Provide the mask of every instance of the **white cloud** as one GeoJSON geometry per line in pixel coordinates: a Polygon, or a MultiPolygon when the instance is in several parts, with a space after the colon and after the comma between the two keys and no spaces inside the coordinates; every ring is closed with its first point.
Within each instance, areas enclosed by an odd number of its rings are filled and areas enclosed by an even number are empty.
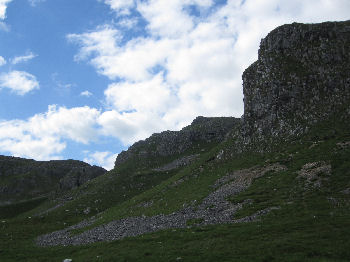
{"type": "Polygon", "coordinates": [[[133,83],[125,82],[112,84],[105,90],[105,94],[107,101],[114,106],[117,111],[126,111],[135,110],[141,112],[157,112],[161,113],[169,107],[173,103],[171,93],[171,89],[167,84],[163,82],[163,77],[159,73],[152,80],[133,83]]]}
{"type": "MultiPolygon", "coordinates": [[[[106,1],[106,4],[119,13],[128,13],[132,10],[137,12],[146,22],[144,29],[147,35],[143,37],[139,36],[126,41],[130,36],[128,32],[106,25],[86,33],[68,35],[68,39],[78,44],[81,48],[75,59],[82,61],[87,61],[96,68],[98,73],[116,81],[105,90],[106,103],[110,106],[109,111],[102,112],[98,120],[103,135],[118,137],[125,145],[144,138],[155,132],[167,129],[178,129],[189,123],[197,115],[216,116],[227,116],[232,115],[238,117],[243,113],[242,90],[241,76],[245,68],[257,59],[257,51],[260,40],[270,31],[281,24],[295,22],[320,22],[326,20],[346,20],[350,11],[350,0],[320,0],[301,1],[273,0],[269,1],[257,0],[236,1],[230,0],[220,6],[214,6],[215,1],[205,0],[190,0],[166,1],[160,0],[138,1],[106,1]],[[316,5],[318,12],[313,12],[316,5]],[[192,13],[193,7],[197,11],[192,13]]],[[[124,19],[133,19],[129,16],[124,19]]]]}
{"type": "Polygon", "coordinates": [[[108,136],[112,136],[118,138],[125,145],[129,145],[137,141],[145,138],[149,136],[154,132],[158,132],[163,131],[164,125],[162,119],[157,113],[141,112],[134,111],[128,112],[118,112],[115,110],[110,110],[102,113],[98,120],[98,123],[101,127],[101,135],[108,136]]]}
{"type": "Polygon", "coordinates": [[[86,107],[77,107],[69,109],[62,107],[58,107],[54,105],[50,105],[48,111],[44,114],[38,114],[30,118],[30,132],[37,136],[44,134],[51,136],[51,135],[55,135],[73,140],[74,141],[82,143],[87,144],[91,141],[96,139],[97,135],[96,124],[100,113],[97,109],[86,107]]]}
{"type": "Polygon", "coordinates": [[[13,92],[19,95],[23,95],[35,89],[39,89],[39,84],[37,80],[36,81],[36,77],[26,72],[20,71],[11,71],[9,72],[0,74],[0,89],[3,88],[7,88],[11,90],[13,92]]]}
{"type": "Polygon", "coordinates": [[[127,18],[120,19],[117,24],[118,24],[118,26],[123,28],[130,29],[131,29],[137,26],[138,22],[138,19],[136,18],[125,17],[127,18]]]}
{"type": "Polygon", "coordinates": [[[118,46],[119,43],[122,37],[119,31],[108,26],[104,26],[99,28],[95,31],[82,34],[71,34],[67,36],[69,40],[78,43],[81,47],[80,51],[76,57],[77,60],[90,59],[90,63],[97,68],[99,73],[108,77],[111,79],[122,78],[134,81],[153,77],[150,70],[159,63],[164,63],[167,53],[174,49],[170,46],[174,43],[165,40],[163,41],[155,41],[151,39],[138,38],[130,41],[124,46],[118,46]]]}
{"type": "Polygon", "coordinates": [[[155,0],[151,0],[147,2],[140,2],[137,8],[144,18],[149,22],[148,27],[150,33],[155,34],[166,37],[177,37],[186,33],[193,29],[194,25],[193,19],[187,14],[183,10],[185,1],[171,1],[155,0]]]}
{"type": "Polygon", "coordinates": [[[13,0],[0,0],[0,19],[2,19],[2,20],[6,18],[6,11],[8,4],[13,0]]]}
{"type": "Polygon", "coordinates": [[[117,158],[118,154],[116,154],[106,151],[108,152],[102,152],[96,151],[98,152],[90,153],[86,152],[89,154],[88,157],[84,158],[83,162],[84,161],[90,164],[95,165],[101,166],[107,170],[111,170],[114,166],[115,159],[117,158]]]}
{"type": "Polygon", "coordinates": [[[6,64],[7,63],[5,59],[3,58],[5,57],[0,56],[0,66],[2,66],[6,64]]]}
{"type": "Polygon", "coordinates": [[[130,8],[134,7],[135,3],[135,1],[133,0],[104,0],[104,3],[108,5],[119,15],[126,15],[130,14],[130,8]]]}
{"type": "Polygon", "coordinates": [[[59,107],[51,105],[46,113],[41,114],[37,114],[26,120],[0,121],[0,151],[4,152],[8,152],[16,156],[33,158],[39,160],[44,160],[61,158],[60,155],[66,147],[66,141],[71,140],[79,143],[83,143],[87,144],[91,141],[95,140],[98,136],[97,121],[100,114],[98,110],[87,107],[79,107],[68,109],[64,107],[59,107]]]}
{"type": "MultiPolygon", "coordinates": [[[[50,137],[41,138],[37,138],[33,139],[32,137],[24,135],[21,139],[0,139],[0,147],[1,151],[8,152],[12,155],[17,157],[32,158],[38,160],[43,160],[62,159],[62,157],[58,154],[64,150],[67,145],[58,141],[54,138],[50,137]]],[[[2,127],[0,124],[0,130],[2,127]]]]}
{"type": "Polygon", "coordinates": [[[90,91],[87,90],[80,93],[81,96],[89,97],[93,95],[90,91]]]}
{"type": "Polygon", "coordinates": [[[11,62],[13,65],[26,62],[36,57],[37,57],[37,55],[31,52],[28,52],[26,55],[22,56],[17,56],[12,59],[11,58],[11,62]]]}
{"type": "Polygon", "coordinates": [[[40,160],[58,159],[60,158],[57,154],[61,152],[66,146],[66,144],[61,142],[56,138],[52,136],[37,136],[30,133],[31,125],[31,121],[15,120],[10,121],[4,121],[0,122],[0,150],[3,152],[8,152],[12,155],[20,157],[33,158],[40,160]]]}
{"type": "Polygon", "coordinates": [[[181,36],[190,32],[195,26],[199,21],[193,17],[185,7],[194,6],[200,9],[208,9],[213,5],[213,1],[207,0],[191,0],[171,1],[155,0],[151,0],[146,2],[138,2],[137,9],[141,14],[148,22],[147,29],[149,30],[150,34],[158,36],[165,37],[177,38],[181,36]]]}

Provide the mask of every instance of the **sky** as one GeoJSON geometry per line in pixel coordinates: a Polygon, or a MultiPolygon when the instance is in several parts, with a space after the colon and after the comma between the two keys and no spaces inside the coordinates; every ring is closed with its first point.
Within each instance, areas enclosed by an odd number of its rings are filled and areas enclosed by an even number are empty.
{"type": "Polygon", "coordinates": [[[187,125],[197,116],[231,116],[240,117],[243,113],[242,74],[245,68],[256,60],[260,40],[276,27],[283,24],[295,22],[311,23],[346,20],[350,19],[350,0],[344,0],[128,0],[0,0],[0,154],[41,160],[62,159],[76,159],[111,169],[118,154],[136,141],[147,138],[153,133],[168,130],[178,130],[187,125]]]}

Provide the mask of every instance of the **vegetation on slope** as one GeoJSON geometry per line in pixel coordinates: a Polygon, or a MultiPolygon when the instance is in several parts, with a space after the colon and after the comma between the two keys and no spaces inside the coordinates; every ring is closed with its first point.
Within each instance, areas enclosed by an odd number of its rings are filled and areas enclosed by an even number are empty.
{"type": "Polygon", "coordinates": [[[46,261],[49,256],[60,262],[65,258],[71,258],[76,261],[192,261],[348,261],[350,257],[348,236],[350,232],[350,167],[349,124],[335,121],[321,123],[305,136],[291,144],[281,144],[277,152],[266,154],[233,156],[229,159],[211,158],[219,152],[230,148],[226,142],[203,156],[197,161],[151,189],[106,211],[99,223],[104,223],[110,220],[131,215],[169,213],[196,199],[198,201],[210,192],[212,183],[218,178],[231,171],[274,162],[282,163],[287,166],[288,170],[264,175],[254,180],[253,184],[245,191],[231,198],[231,201],[239,202],[250,198],[250,203],[237,213],[238,218],[270,206],[280,206],[280,210],[274,210],[258,222],[208,226],[190,226],[186,229],[168,230],[108,243],[97,243],[84,246],[40,248],[35,246],[33,241],[37,235],[65,227],[64,223],[69,222],[66,214],[57,213],[55,222],[48,216],[30,218],[21,216],[11,219],[6,219],[2,221],[1,250],[0,254],[2,261],[24,260],[29,261],[46,261]],[[302,178],[298,178],[298,174],[305,164],[323,161],[331,166],[331,175],[326,176],[319,187],[314,187],[302,178]],[[138,204],[152,199],[154,204],[146,208],[137,208],[138,204]],[[174,187],[168,187],[179,179],[187,177],[186,183],[181,183],[174,187]],[[200,175],[196,179],[194,175],[199,171],[200,175]]]}

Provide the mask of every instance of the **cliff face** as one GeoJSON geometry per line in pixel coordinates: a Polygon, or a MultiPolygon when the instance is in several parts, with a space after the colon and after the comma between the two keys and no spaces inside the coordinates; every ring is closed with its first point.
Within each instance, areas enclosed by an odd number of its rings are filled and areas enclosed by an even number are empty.
{"type": "Polygon", "coordinates": [[[118,156],[115,162],[115,167],[132,159],[137,160],[153,157],[164,157],[173,156],[182,153],[194,147],[198,150],[197,145],[201,143],[205,144],[213,142],[218,142],[222,141],[230,130],[239,123],[239,119],[231,117],[197,117],[191,124],[179,131],[166,131],[154,134],[145,140],[140,141],[135,143],[126,151],[121,152],[118,156]]]}
{"type": "Polygon", "coordinates": [[[54,190],[65,191],[77,187],[98,176],[103,174],[107,171],[100,167],[90,165],[81,161],[71,160],[37,161],[14,157],[0,156],[0,200],[4,202],[12,200],[16,200],[40,196],[54,190]]]}
{"type": "Polygon", "coordinates": [[[276,138],[284,140],[303,134],[314,124],[331,116],[340,111],[344,121],[348,121],[350,113],[350,21],[344,22],[328,22],[317,24],[304,24],[294,23],[281,26],[272,31],[261,41],[258,60],[245,70],[243,74],[244,114],[241,119],[227,118],[207,118],[199,117],[189,126],[180,131],[167,131],[153,135],[146,140],[137,142],[126,151],[118,155],[115,164],[117,166],[132,159],[137,161],[150,156],[168,156],[182,153],[199,141],[222,141],[229,130],[235,142],[235,152],[250,150],[265,151],[276,138]]]}
{"type": "Polygon", "coordinates": [[[350,80],[350,21],[344,22],[329,22],[318,24],[300,24],[296,23],[281,26],[272,31],[261,41],[258,60],[245,70],[243,77],[244,107],[244,115],[242,120],[241,139],[247,145],[253,140],[257,141],[272,137],[285,137],[302,134],[313,124],[328,117],[338,110],[346,110],[349,116],[350,80]]]}

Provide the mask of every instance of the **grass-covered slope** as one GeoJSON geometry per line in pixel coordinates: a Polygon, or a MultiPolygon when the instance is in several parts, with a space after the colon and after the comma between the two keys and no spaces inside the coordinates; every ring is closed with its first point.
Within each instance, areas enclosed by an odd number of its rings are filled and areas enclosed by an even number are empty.
{"type": "Polygon", "coordinates": [[[9,205],[0,208],[3,212],[0,213],[0,218],[6,218],[20,216],[25,211],[25,216],[44,216],[51,221],[55,221],[58,217],[68,225],[79,222],[81,220],[99,213],[122,203],[141,193],[154,187],[178,173],[189,165],[202,157],[220,142],[224,139],[226,133],[237,123],[238,119],[228,117],[216,118],[197,117],[192,124],[184,128],[180,131],[169,131],[154,135],[150,138],[136,143],[131,149],[123,153],[128,155],[128,159],[119,164],[111,171],[67,192],[58,191],[58,193],[51,195],[43,204],[43,199],[35,201],[24,201],[19,209],[17,204],[9,205]]]}
{"type": "MultiPolygon", "coordinates": [[[[284,171],[267,173],[261,177],[255,179],[249,188],[239,194],[229,198],[234,204],[250,199],[235,215],[236,219],[250,215],[271,206],[279,206],[257,222],[203,226],[191,226],[191,222],[200,221],[189,221],[188,228],[167,230],[107,243],[98,243],[81,246],[40,248],[35,245],[34,240],[38,235],[65,227],[64,222],[68,214],[57,212],[55,221],[48,216],[38,217],[21,217],[3,220],[1,240],[1,261],[47,261],[48,256],[54,261],[61,261],[65,258],[71,258],[75,261],[174,261],[178,260],[193,261],[348,261],[350,257],[348,235],[350,231],[350,142],[349,124],[339,122],[334,119],[315,126],[307,135],[292,143],[281,144],[277,152],[266,154],[248,154],[218,159],[217,155],[223,150],[229,150],[230,145],[224,143],[215,148],[191,165],[165,180],[157,186],[111,208],[100,215],[101,219],[96,221],[97,225],[123,217],[143,215],[150,216],[161,213],[167,214],[183,208],[184,203],[190,204],[196,199],[198,202],[214,190],[211,186],[220,178],[231,172],[258,166],[265,166],[278,163],[286,167],[284,171]],[[154,201],[147,208],[138,205],[146,201],[154,201]],[[185,182],[170,186],[182,178],[185,182]]],[[[78,234],[79,230],[71,233],[78,234]]]]}

